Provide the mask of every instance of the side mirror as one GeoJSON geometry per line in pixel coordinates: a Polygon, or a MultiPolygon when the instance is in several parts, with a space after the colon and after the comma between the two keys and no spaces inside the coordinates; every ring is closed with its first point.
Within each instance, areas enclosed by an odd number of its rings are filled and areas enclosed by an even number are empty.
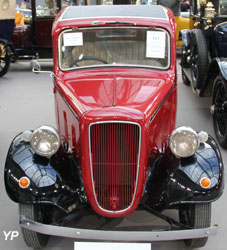
{"type": "Polygon", "coordinates": [[[33,60],[32,60],[30,64],[32,69],[32,73],[33,72],[37,74],[41,72],[41,67],[39,63],[37,62],[39,61],[33,60]]]}
{"type": "Polygon", "coordinates": [[[51,71],[43,71],[42,72],[41,67],[38,61],[34,60],[32,60],[30,64],[32,69],[32,73],[33,72],[37,74],[42,73],[46,73],[50,75],[50,77],[54,78],[58,80],[61,80],[51,71]]]}

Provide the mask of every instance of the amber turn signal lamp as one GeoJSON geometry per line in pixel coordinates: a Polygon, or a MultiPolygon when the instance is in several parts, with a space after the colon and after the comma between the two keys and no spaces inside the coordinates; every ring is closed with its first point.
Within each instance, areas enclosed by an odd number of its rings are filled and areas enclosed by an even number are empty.
{"type": "Polygon", "coordinates": [[[209,188],[211,184],[211,182],[210,178],[204,177],[200,180],[200,184],[202,188],[209,188]]]}
{"type": "Polygon", "coordinates": [[[30,183],[30,180],[26,177],[21,177],[19,180],[19,185],[21,188],[25,188],[29,187],[30,183]]]}

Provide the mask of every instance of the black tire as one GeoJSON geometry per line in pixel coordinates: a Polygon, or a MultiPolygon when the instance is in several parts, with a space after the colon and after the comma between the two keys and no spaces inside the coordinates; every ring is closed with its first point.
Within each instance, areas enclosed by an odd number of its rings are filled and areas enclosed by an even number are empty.
{"type": "MultiPolygon", "coordinates": [[[[179,211],[179,216],[180,222],[194,229],[210,227],[211,219],[211,203],[204,203],[200,204],[188,204],[183,206],[179,211]]],[[[205,246],[206,243],[208,239],[208,237],[203,237],[205,238],[185,239],[184,241],[185,245],[190,248],[197,248],[205,246]]]]}
{"type": "Polygon", "coordinates": [[[3,44],[0,44],[0,77],[1,77],[7,73],[10,65],[10,55],[8,51],[4,46],[3,44]]]}
{"type": "MultiPolygon", "coordinates": [[[[24,228],[21,228],[22,233],[24,240],[27,245],[28,246],[37,249],[43,248],[47,244],[49,237],[49,235],[46,235],[38,233],[34,231],[29,230],[24,228]]],[[[41,211],[39,206],[38,205],[28,204],[19,204],[19,214],[20,216],[24,216],[25,218],[33,220],[39,222],[44,222],[44,215],[41,211]]]]}
{"type": "Polygon", "coordinates": [[[182,80],[185,85],[189,86],[190,84],[190,80],[189,80],[184,72],[183,67],[182,70],[182,80]]]}
{"type": "Polygon", "coordinates": [[[213,117],[213,123],[214,129],[218,143],[224,148],[227,148],[227,82],[223,77],[218,75],[215,79],[213,87],[212,96],[212,104],[214,108],[213,117]]]}
{"type": "Polygon", "coordinates": [[[199,29],[192,31],[191,55],[191,70],[192,82],[193,86],[197,89],[200,89],[202,86],[202,84],[207,73],[208,61],[208,54],[206,41],[205,36],[202,31],[202,30],[199,29]]]}

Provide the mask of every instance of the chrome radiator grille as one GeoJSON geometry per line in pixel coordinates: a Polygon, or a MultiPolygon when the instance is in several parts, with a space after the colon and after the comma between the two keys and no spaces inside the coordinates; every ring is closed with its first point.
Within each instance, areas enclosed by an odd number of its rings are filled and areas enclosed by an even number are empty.
{"type": "Polygon", "coordinates": [[[136,190],[137,180],[138,166],[140,147],[140,127],[137,123],[121,122],[106,122],[102,123],[94,123],[90,125],[89,137],[90,143],[90,159],[93,182],[93,189],[97,204],[100,208],[109,211],[114,211],[116,212],[124,210],[130,207],[133,202],[134,196],[136,190]]]}

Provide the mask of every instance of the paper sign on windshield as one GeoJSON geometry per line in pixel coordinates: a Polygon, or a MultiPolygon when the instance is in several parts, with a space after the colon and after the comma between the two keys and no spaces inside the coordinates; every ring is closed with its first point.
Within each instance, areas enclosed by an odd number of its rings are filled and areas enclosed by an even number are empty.
{"type": "Polygon", "coordinates": [[[63,39],[64,41],[64,46],[82,46],[83,44],[83,36],[82,32],[77,32],[75,33],[64,33],[63,39]]]}
{"type": "Polygon", "coordinates": [[[151,31],[147,31],[146,51],[146,57],[153,58],[165,58],[165,42],[166,36],[165,32],[151,31]]]}

